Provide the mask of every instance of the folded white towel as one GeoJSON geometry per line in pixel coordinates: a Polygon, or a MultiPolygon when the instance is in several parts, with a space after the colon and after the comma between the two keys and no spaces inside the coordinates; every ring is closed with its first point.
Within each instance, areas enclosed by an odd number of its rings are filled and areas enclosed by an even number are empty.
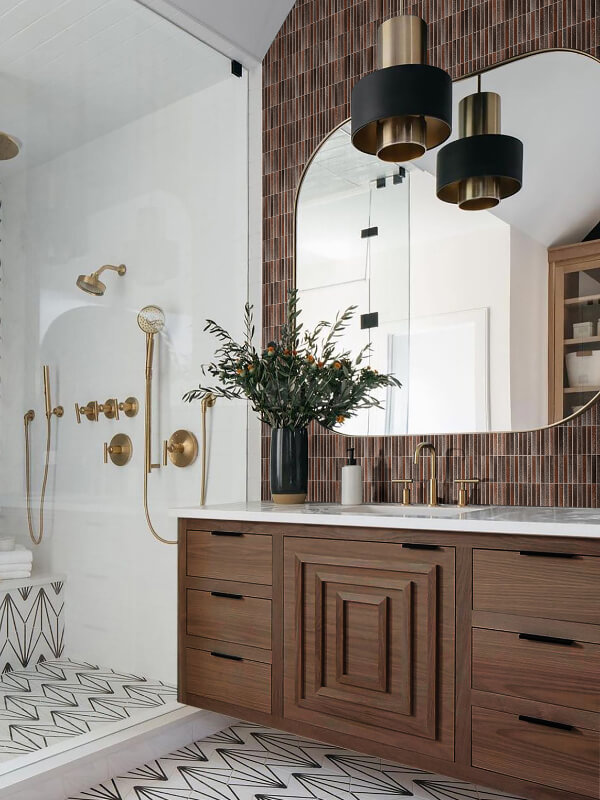
{"type": "Polygon", "coordinates": [[[5,566],[0,566],[0,576],[13,573],[13,572],[32,571],[32,564],[20,563],[22,564],[13,564],[5,566]]]}
{"type": "Polygon", "coordinates": [[[0,568],[6,565],[29,563],[32,563],[33,552],[20,545],[17,545],[13,551],[0,551],[0,568]]]}
{"type": "Polygon", "coordinates": [[[5,573],[0,573],[0,583],[5,580],[11,580],[31,577],[31,570],[24,570],[20,571],[15,571],[9,574],[5,573]]]}

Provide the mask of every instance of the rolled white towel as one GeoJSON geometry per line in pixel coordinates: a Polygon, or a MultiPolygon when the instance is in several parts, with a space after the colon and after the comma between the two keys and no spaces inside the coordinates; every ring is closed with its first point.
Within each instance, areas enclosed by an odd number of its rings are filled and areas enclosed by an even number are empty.
{"type": "Polygon", "coordinates": [[[16,545],[15,550],[9,551],[0,551],[0,567],[16,564],[32,564],[33,552],[20,545],[16,545]]]}

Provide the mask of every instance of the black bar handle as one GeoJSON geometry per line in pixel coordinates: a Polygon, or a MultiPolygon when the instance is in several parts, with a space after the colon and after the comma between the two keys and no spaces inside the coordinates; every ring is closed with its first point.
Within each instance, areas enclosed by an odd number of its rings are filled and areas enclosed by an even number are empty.
{"type": "Polygon", "coordinates": [[[242,532],[234,531],[211,531],[211,535],[216,536],[221,536],[240,537],[244,535],[242,532]]]}
{"type": "Polygon", "coordinates": [[[226,654],[214,651],[211,651],[210,654],[211,656],[240,662],[243,661],[243,657],[231,655],[230,654],[226,654]]]}
{"type": "Polygon", "coordinates": [[[403,543],[402,546],[403,548],[419,550],[439,550],[441,549],[439,545],[430,544],[422,543],[403,543]]]}
{"type": "Polygon", "coordinates": [[[546,643],[570,646],[575,645],[575,640],[566,638],[557,637],[527,633],[519,633],[519,639],[546,643]]]}
{"type": "Polygon", "coordinates": [[[547,552],[535,551],[527,551],[524,550],[520,551],[520,555],[532,557],[564,558],[575,558],[578,556],[573,553],[547,552]]]}
{"type": "Polygon", "coordinates": [[[216,597],[234,599],[243,599],[243,595],[239,594],[225,592],[217,591],[210,591],[211,596],[216,597]]]}
{"type": "Polygon", "coordinates": [[[561,730],[568,731],[572,731],[574,728],[574,726],[563,723],[556,722],[534,717],[523,715],[519,715],[518,719],[527,723],[539,725],[554,728],[561,730]]]}

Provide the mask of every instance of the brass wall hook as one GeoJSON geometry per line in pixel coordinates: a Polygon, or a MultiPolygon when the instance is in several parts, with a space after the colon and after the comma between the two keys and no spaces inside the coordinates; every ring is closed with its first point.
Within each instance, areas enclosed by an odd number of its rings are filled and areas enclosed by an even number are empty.
{"type": "Polygon", "coordinates": [[[86,417],[90,421],[98,421],[99,417],[99,406],[97,401],[90,401],[87,405],[81,406],[77,403],[75,403],[75,408],[77,423],[80,424],[82,415],[86,417]]]}
{"type": "Polygon", "coordinates": [[[169,459],[173,465],[181,468],[189,466],[195,461],[198,453],[198,442],[195,435],[191,432],[187,430],[180,429],[173,433],[170,439],[163,442],[163,465],[167,466],[169,459]]]}
{"type": "Polygon", "coordinates": [[[133,448],[131,438],[125,434],[117,434],[111,438],[110,444],[104,442],[104,463],[107,464],[109,458],[115,466],[124,466],[130,462],[133,454],[133,448]]]}

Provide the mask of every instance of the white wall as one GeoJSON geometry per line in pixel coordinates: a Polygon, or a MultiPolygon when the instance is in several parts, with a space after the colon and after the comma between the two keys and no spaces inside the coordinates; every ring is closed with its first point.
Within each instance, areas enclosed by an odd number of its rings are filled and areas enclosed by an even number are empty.
{"type": "MultiPolygon", "coordinates": [[[[44,543],[35,552],[35,569],[67,574],[67,653],[104,665],[172,681],[176,679],[176,548],[155,542],[146,527],[142,507],[143,449],[143,412],[134,419],[76,423],[73,403],[134,395],[143,401],[145,341],[135,321],[139,308],[152,302],[165,309],[167,325],[157,344],[154,460],[158,461],[160,441],[181,427],[200,435],[200,406],[183,404],[182,394],[201,380],[200,364],[212,358],[216,344],[203,330],[207,315],[240,334],[247,285],[247,78],[232,77],[34,169],[13,176],[2,183],[2,330],[0,420],[2,529],[28,541],[24,509],[23,412],[32,406],[38,415],[32,427],[35,489],[39,491],[43,458],[43,408],[40,364],[50,363],[55,403],[65,405],[65,418],[55,423],[44,543]],[[106,296],[95,299],[75,288],[77,274],[88,273],[106,262],[127,264],[127,276],[106,275],[106,296]],[[133,438],[134,460],[124,468],[103,465],[102,444],[119,431],[133,438]]],[[[246,493],[246,404],[220,401],[211,412],[209,503],[243,499],[246,493]]],[[[176,522],[167,516],[167,507],[200,502],[200,462],[187,469],[165,468],[150,475],[151,508],[156,528],[164,537],[176,538],[176,522]]]]}
{"type": "Polygon", "coordinates": [[[548,251],[543,245],[524,234],[515,227],[511,227],[510,261],[511,275],[510,297],[511,301],[510,317],[511,411],[512,430],[527,430],[538,427],[547,420],[548,408],[548,251]]]}

